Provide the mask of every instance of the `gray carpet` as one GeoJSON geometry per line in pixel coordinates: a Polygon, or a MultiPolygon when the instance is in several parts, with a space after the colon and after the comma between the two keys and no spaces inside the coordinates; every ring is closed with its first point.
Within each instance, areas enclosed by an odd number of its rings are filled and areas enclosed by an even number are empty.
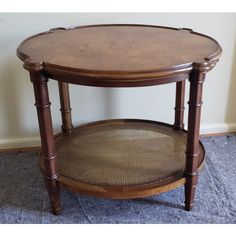
{"type": "Polygon", "coordinates": [[[68,192],[63,190],[61,196],[61,200],[64,210],[60,216],[55,216],[50,213],[49,203],[47,193],[45,190],[43,180],[37,166],[37,161],[38,153],[0,153],[0,223],[155,223],[236,223],[236,136],[225,136],[221,137],[214,137],[202,138],[207,152],[206,163],[203,171],[200,175],[196,196],[195,205],[192,212],[183,211],[183,204],[184,198],[183,187],[166,193],[151,197],[133,200],[109,200],[86,196],[68,192]]]}

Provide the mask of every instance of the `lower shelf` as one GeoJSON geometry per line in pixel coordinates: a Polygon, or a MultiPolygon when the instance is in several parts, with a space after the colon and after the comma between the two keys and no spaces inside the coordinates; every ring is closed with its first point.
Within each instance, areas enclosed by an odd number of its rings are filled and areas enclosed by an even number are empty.
{"type": "MultiPolygon", "coordinates": [[[[84,125],[74,129],[72,135],[61,134],[56,138],[57,160],[59,175],[59,181],[65,188],[82,193],[103,197],[114,198],[133,198],[157,194],[163,192],[179,187],[185,183],[184,173],[185,163],[186,139],[186,131],[173,130],[173,126],[158,122],[143,120],[124,119],[126,120],[112,120],[96,122],[84,125]]],[[[200,153],[198,159],[198,165],[200,170],[204,160],[204,148],[200,142],[200,153]]],[[[40,165],[43,170],[42,161],[40,165]]]]}

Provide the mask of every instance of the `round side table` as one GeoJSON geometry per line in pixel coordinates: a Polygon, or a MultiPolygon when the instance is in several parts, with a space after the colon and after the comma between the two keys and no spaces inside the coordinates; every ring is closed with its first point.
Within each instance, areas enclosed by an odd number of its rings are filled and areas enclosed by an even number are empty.
{"type": "Polygon", "coordinates": [[[42,147],[42,154],[38,163],[44,176],[51,203],[53,214],[59,214],[61,208],[59,196],[61,186],[79,193],[117,199],[135,198],[157,194],[185,185],[185,210],[191,210],[193,206],[195,191],[198,179],[198,173],[204,162],[204,148],[199,139],[199,131],[202,100],[202,91],[205,74],[214,67],[222,52],[220,45],[214,39],[186,28],[181,29],[166,27],[146,25],[123,25],[100,25],[82,26],[68,29],[62,28],[55,28],[28,38],[21,43],[17,50],[18,57],[24,61],[24,68],[29,71],[30,76],[34,89],[42,147]],[[173,125],[153,121],[133,119],[122,119],[108,120],[90,123],[74,128],[72,122],[68,83],[80,85],[104,87],[135,87],[159,85],[176,82],[176,95],[175,120],[173,125]],[[60,99],[62,123],[62,133],[54,136],[53,132],[49,97],[47,83],[49,79],[58,80],[60,99]],[[183,125],[185,82],[188,78],[190,82],[190,89],[188,127],[186,132],[183,125]]]}

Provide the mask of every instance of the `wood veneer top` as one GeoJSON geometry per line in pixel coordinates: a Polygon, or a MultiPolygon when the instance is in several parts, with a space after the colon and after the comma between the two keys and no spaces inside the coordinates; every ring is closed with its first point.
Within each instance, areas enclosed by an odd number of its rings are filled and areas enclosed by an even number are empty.
{"type": "Polygon", "coordinates": [[[133,76],[149,76],[146,74],[151,74],[155,76],[162,75],[166,72],[175,71],[191,70],[194,65],[201,67],[205,70],[211,69],[220,56],[222,50],[218,43],[213,39],[207,36],[192,31],[188,29],[180,29],[143,25],[96,25],[92,26],[84,26],[71,29],[58,28],[31,37],[23,41],[16,51],[18,55],[25,63],[25,68],[29,70],[37,70],[41,69],[48,71],[58,69],[62,71],[73,71],[79,74],[92,77],[101,74],[104,76],[122,77],[133,76]]]}

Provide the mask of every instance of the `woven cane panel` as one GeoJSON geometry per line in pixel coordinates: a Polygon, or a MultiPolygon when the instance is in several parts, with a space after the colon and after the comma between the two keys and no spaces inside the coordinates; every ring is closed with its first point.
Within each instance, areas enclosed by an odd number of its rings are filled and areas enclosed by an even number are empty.
{"type": "Polygon", "coordinates": [[[164,180],[183,173],[185,162],[186,138],[185,132],[175,131],[170,127],[150,123],[138,122],[112,122],[87,126],[75,129],[73,135],[68,136],[64,135],[57,141],[58,165],[59,173],[64,176],[80,182],[91,184],[100,185],[124,186],[131,185],[141,185],[164,180]]]}

